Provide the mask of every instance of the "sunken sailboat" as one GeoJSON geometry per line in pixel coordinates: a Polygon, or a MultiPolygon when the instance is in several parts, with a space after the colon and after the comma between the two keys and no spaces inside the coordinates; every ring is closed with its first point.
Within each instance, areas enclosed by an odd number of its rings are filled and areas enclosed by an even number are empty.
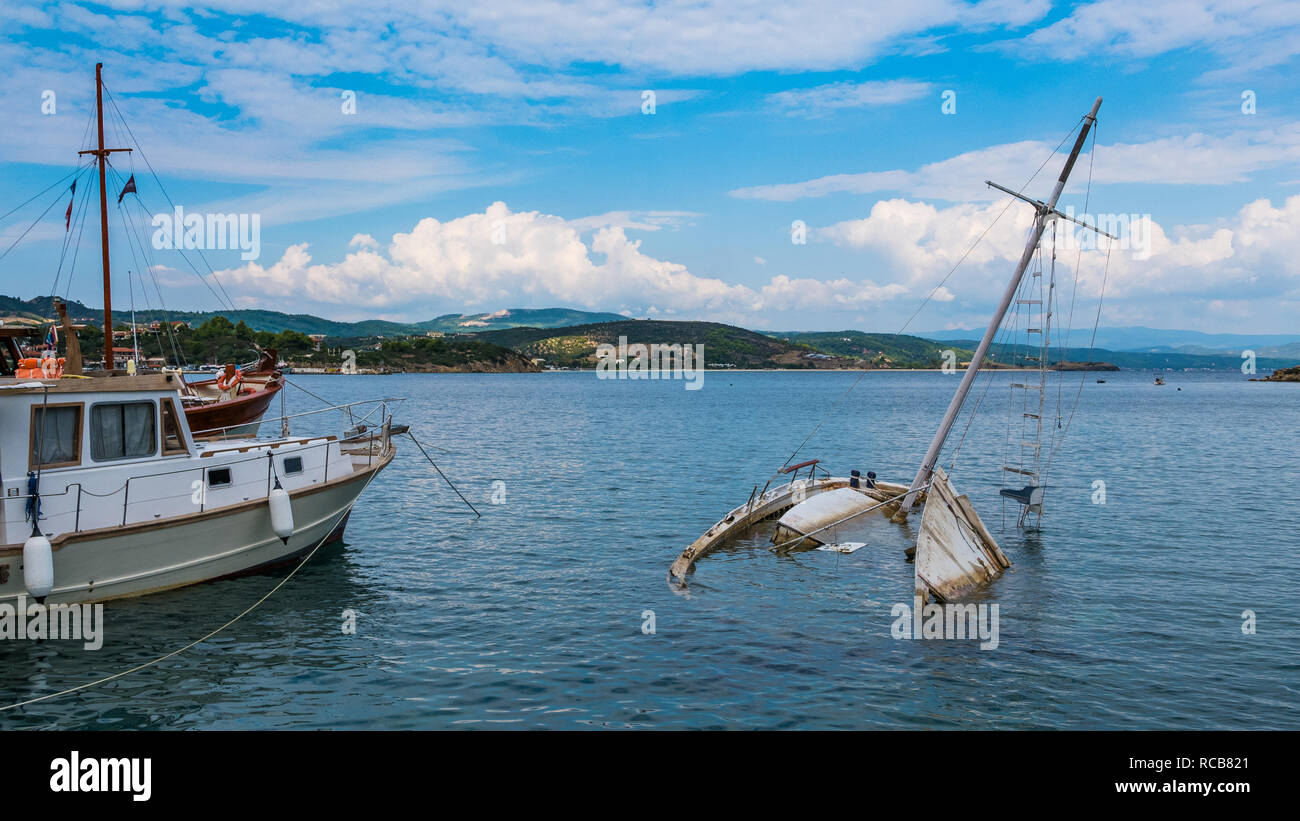
{"type": "MultiPolygon", "coordinates": [[[[995,184],[988,184],[1033,206],[1035,215],[1022,255],[910,484],[887,482],[853,472],[848,476],[832,476],[817,458],[781,468],[761,489],[756,485],[745,503],[734,508],[685,549],[671,565],[669,579],[683,584],[697,560],[723,545],[752,533],[759,524],[777,520],[772,537],[776,551],[815,546],[851,553],[860,543],[841,543],[838,536],[866,516],[886,516],[899,523],[920,512],[921,522],[913,554],[915,593],[924,600],[956,601],[995,580],[1011,563],[968,499],[956,490],[949,476],[939,465],[939,456],[1010,309],[1039,310],[1039,322],[1023,329],[1038,340],[1037,380],[1026,375],[1011,384],[1012,391],[1037,392],[1037,403],[1022,404],[1021,418],[1034,434],[1025,433],[1019,445],[1033,456],[1005,466],[1003,471],[1021,481],[1002,488],[1001,497],[1020,506],[1019,524],[1029,515],[1041,515],[1044,489],[1037,455],[1041,449],[1044,379],[1049,353],[1050,297],[1035,299],[1026,294],[1026,273],[1041,250],[1045,229],[1059,219],[1097,230],[1055,208],[1096,119],[1101,102],[1099,97],[1081,121],[1074,145],[1047,200],[1040,201],[995,184]]],[[[1031,275],[1040,279],[1041,269],[1031,275]]]]}

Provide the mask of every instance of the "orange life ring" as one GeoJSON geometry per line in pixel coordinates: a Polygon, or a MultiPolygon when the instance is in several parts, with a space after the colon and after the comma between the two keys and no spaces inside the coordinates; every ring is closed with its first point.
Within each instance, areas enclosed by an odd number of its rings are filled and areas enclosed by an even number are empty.
{"type": "Polygon", "coordinates": [[[224,372],[218,377],[216,383],[218,388],[223,391],[227,391],[237,387],[242,384],[243,378],[242,371],[236,368],[233,374],[228,377],[224,372]]]}
{"type": "Polygon", "coordinates": [[[53,357],[45,357],[40,360],[40,369],[44,377],[52,379],[60,378],[62,374],[62,363],[53,357]]]}

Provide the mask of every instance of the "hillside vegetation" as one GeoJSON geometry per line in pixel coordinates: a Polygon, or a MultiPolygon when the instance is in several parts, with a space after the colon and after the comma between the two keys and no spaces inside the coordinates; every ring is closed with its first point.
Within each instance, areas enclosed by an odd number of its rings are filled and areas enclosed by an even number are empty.
{"type": "MultiPolygon", "coordinates": [[[[869,334],[853,331],[827,333],[765,334],[721,323],[655,320],[624,320],[554,329],[522,328],[478,333],[474,336],[511,348],[527,356],[543,360],[548,367],[587,368],[595,365],[597,347],[602,344],[618,345],[621,336],[630,344],[703,345],[706,366],[758,369],[933,368],[942,366],[942,351],[950,347],[915,337],[869,334]]],[[[969,351],[957,350],[957,357],[969,357],[969,351]]]]}
{"type": "MultiPolygon", "coordinates": [[[[234,323],[243,323],[255,331],[278,333],[289,330],[305,334],[319,334],[340,338],[393,337],[423,334],[427,331],[460,333],[525,326],[547,328],[624,319],[619,314],[591,312],[565,308],[512,309],[480,314],[447,314],[423,322],[405,323],[376,320],[345,322],[330,320],[308,314],[292,314],[267,310],[228,310],[208,312],[141,310],[135,312],[136,321],[142,323],[157,321],[182,321],[196,327],[220,315],[234,323]]],[[[44,296],[26,300],[0,294],[0,314],[48,320],[56,316],[51,297],[44,296]]],[[[103,311],[73,300],[68,302],[69,317],[76,323],[102,323],[103,311]]],[[[130,318],[120,307],[114,315],[115,324],[130,318]]]]}

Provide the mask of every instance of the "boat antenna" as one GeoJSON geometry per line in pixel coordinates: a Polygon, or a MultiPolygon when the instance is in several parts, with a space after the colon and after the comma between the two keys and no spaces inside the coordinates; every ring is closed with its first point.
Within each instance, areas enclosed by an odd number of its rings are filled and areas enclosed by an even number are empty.
{"type": "Polygon", "coordinates": [[[1031,199],[1017,192],[991,182],[987,184],[1025,201],[1035,207],[1036,215],[1023,252],[1012,277],[965,373],[901,505],[896,517],[905,518],[917,502],[920,489],[928,483],[941,451],[992,342],[1019,288],[1026,269],[1031,261],[1049,219],[1063,218],[1093,228],[1056,210],[1056,204],[1095,121],[1102,99],[1098,97],[1085,117],[1071,152],[1067,159],[1049,198],[1046,202],[1031,199]]]}
{"type": "Polygon", "coordinates": [[[110,261],[109,252],[106,172],[108,156],[114,152],[130,152],[131,148],[105,148],[104,135],[102,63],[96,63],[96,103],[98,134],[98,148],[80,151],[79,155],[91,154],[97,157],[99,185],[104,314],[104,372],[111,372],[113,368],[113,334],[112,323],[110,261]]]}

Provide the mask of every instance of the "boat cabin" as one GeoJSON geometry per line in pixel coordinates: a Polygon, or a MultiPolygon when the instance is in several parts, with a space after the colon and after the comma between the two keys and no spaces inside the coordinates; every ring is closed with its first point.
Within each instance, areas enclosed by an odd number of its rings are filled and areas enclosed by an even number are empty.
{"type": "Polygon", "coordinates": [[[266,497],[277,480],[289,492],[348,473],[355,467],[334,436],[264,440],[249,438],[219,441],[196,440],[189,429],[178,389],[181,376],[169,373],[48,380],[0,378],[0,546],[20,544],[31,534],[31,501],[39,496],[41,531],[55,541],[62,534],[163,520],[266,497]]]}

